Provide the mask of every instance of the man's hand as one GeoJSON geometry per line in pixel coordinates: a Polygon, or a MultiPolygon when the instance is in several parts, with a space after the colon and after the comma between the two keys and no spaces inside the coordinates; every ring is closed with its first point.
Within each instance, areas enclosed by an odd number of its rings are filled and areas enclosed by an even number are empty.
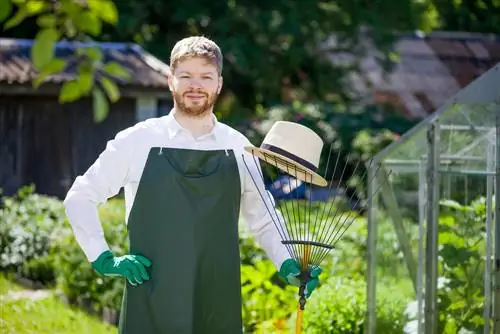
{"type": "MultiPolygon", "coordinates": [[[[300,286],[301,282],[300,279],[301,272],[299,264],[295,260],[290,258],[284,261],[280,268],[279,275],[282,278],[288,283],[293,285],[300,286]]],[[[319,281],[318,276],[322,271],[320,267],[316,267],[316,268],[310,271],[309,274],[310,278],[306,285],[305,291],[304,291],[306,298],[309,298],[315,288],[319,285],[319,281]]]]}
{"type": "Polygon", "coordinates": [[[150,267],[152,262],[148,259],[140,255],[127,255],[119,257],[114,256],[109,250],[104,252],[92,263],[92,267],[95,271],[104,276],[120,276],[126,278],[132,286],[133,285],[141,284],[145,281],[150,279],[145,267],[150,267]]]}

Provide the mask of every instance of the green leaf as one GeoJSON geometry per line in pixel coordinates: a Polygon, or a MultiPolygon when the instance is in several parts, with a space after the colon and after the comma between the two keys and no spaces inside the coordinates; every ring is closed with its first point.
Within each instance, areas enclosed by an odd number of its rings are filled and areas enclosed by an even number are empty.
{"type": "Polygon", "coordinates": [[[62,59],[56,58],[54,58],[41,69],[34,80],[33,83],[34,88],[38,88],[45,79],[48,76],[63,71],[66,65],[66,61],[62,59]]]}
{"type": "Polygon", "coordinates": [[[100,79],[102,86],[109,98],[112,103],[116,102],[120,98],[120,94],[119,89],[115,82],[114,82],[108,78],[104,77],[100,79]]]}
{"type": "Polygon", "coordinates": [[[25,20],[28,16],[27,11],[25,6],[21,7],[17,10],[17,12],[3,25],[4,30],[7,30],[14,27],[18,25],[25,20]]]}
{"type": "Polygon", "coordinates": [[[87,10],[88,11],[81,11],[75,16],[74,20],[76,28],[80,31],[88,33],[94,36],[98,36],[101,32],[102,24],[98,17],[94,13],[87,10]]]}
{"type": "Polygon", "coordinates": [[[0,0],[0,22],[3,22],[11,15],[12,11],[12,4],[10,0],[0,0]]]}
{"type": "Polygon", "coordinates": [[[440,201],[440,205],[448,208],[453,209],[464,212],[469,211],[471,211],[471,208],[467,206],[462,205],[456,201],[447,199],[448,200],[444,200],[440,201]]]}
{"type": "Polygon", "coordinates": [[[78,82],[79,90],[81,95],[85,95],[91,91],[93,86],[94,80],[93,74],[89,72],[83,72],[79,74],[76,80],[77,84],[78,82]]]}
{"type": "Polygon", "coordinates": [[[439,240],[441,245],[450,245],[456,248],[461,248],[465,246],[465,241],[459,236],[454,233],[448,232],[443,232],[439,234],[439,240]]]}
{"type": "Polygon", "coordinates": [[[451,310],[455,310],[464,308],[466,305],[466,301],[464,300],[458,300],[454,302],[449,306],[450,311],[451,310]]]}
{"type": "Polygon", "coordinates": [[[40,27],[45,28],[53,27],[56,26],[57,22],[57,17],[53,14],[43,14],[45,15],[40,15],[37,19],[37,23],[40,27]]]}
{"type": "Polygon", "coordinates": [[[112,76],[123,79],[128,79],[132,76],[130,74],[122,65],[115,61],[110,61],[109,60],[103,68],[103,69],[106,73],[112,76]]]}
{"type": "Polygon", "coordinates": [[[67,63],[65,59],[55,58],[54,58],[47,64],[42,68],[42,71],[48,73],[53,74],[61,72],[65,68],[67,63]]]}
{"type": "Polygon", "coordinates": [[[102,122],[107,116],[109,111],[109,107],[108,102],[104,93],[101,89],[96,87],[93,91],[93,103],[94,117],[94,121],[98,123],[102,122]]]}
{"type": "Polygon", "coordinates": [[[102,50],[98,47],[90,47],[86,49],[86,54],[92,61],[97,62],[101,62],[103,58],[103,55],[102,50]]]}
{"type": "Polygon", "coordinates": [[[54,56],[54,52],[55,44],[59,38],[59,32],[52,28],[46,28],[39,31],[33,44],[31,51],[31,55],[33,66],[36,70],[40,70],[44,66],[50,62],[54,56]]]}
{"type": "Polygon", "coordinates": [[[107,0],[89,0],[88,4],[90,9],[94,12],[105,22],[115,25],[118,21],[118,11],[113,1],[107,0]]]}
{"type": "Polygon", "coordinates": [[[46,2],[42,0],[30,0],[25,4],[28,15],[33,16],[31,15],[36,15],[41,13],[45,10],[49,8],[47,2],[46,2]]]}
{"type": "Polygon", "coordinates": [[[61,91],[59,97],[59,102],[62,103],[72,102],[80,98],[81,96],[80,89],[80,85],[75,81],[67,81],[69,82],[65,82],[61,89],[61,91]]]}
{"type": "Polygon", "coordinates": [[[60,1],[60,11],[61,13],[65,13],[67,14],[72,18],[76,17],[83,9],[83,2],[71,1],[60,1]]]}

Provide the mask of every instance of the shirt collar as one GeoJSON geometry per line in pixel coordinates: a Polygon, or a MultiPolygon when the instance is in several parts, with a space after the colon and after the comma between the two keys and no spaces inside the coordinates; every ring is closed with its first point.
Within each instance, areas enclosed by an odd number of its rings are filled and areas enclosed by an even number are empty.
{"type": "MultiPolygon", "coordinates": [[[[175,109],[171,109],[170,113],[166,117],[166,128],[170,139],[175,137],[183,131],[186,131],[174,117],[175,109]]],[[[214,123],[214,126],[211,132],[203,136],[204,137],[212,136],[214,139],[218,139],[220,136],[220,132],[221,128],[217,118],[213,113],[212,115],[212,119],[214,123]]]]}

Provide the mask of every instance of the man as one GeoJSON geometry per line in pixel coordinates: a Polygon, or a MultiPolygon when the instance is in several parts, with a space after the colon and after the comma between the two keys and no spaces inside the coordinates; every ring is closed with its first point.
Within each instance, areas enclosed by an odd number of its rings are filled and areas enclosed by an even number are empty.
{"type": "MultiPolygon", "coordinates": [[[[222,55],[218,45],[204,37],[191,37],[179,41],[171,51],[169,85],[174,101],[173,109],[168,116],[148,119],[118,133],[91,167],[81,176],[77,177],[65,200],[67,214],[77,240],[95,270],[105,276],[121,276],[127,279],[120,319],[120,333],[175,333],[234,334],[242,331],[240,269],[238,234],[238,220],[240,212],[258,241],[288,283],[295,283],[300,272],[299,268],[286,251],[260,194],[264,191],[259,169],[250,155],[243,159],[243,147],[250,144],[246,137],[230,127],[217,121],[213,113],[213,107],[222,88],[222,55]],[[117,193],[122,186],[125,190],[126,216],[130,245],[130,254],[120,256],[111,252],[105,239],[98,215],[96,206],[117,193]]],[[[308,286],[308,296],[318,284],[316,270],[308,286]]]]}

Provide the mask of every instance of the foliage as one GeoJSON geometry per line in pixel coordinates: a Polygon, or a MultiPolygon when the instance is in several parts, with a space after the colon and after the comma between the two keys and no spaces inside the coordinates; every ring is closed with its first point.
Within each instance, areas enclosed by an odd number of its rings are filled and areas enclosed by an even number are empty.
{"type": "Polygon", "coordinates": [[[1,221],[0,228],[0,270],[15,271],[25,277],[44,283],[48,283],[54,279],[55,274],[50,253],[50,248],[63,228],[64,210],[62,204],[57,199],[33,193],[34,187],[27,187],[19,190],[16,196],[9,198],[4,198],[3,206],[0,210],[1,221]]]}
{"type": "MultiPolygon", "coordinates": [[[[63,235],[52,247],[53,253],[58,254],[55,264],[58,269],[58,287],[70,302],[84,306],[94,312],[103,312],[105,308],[113,310],[119,310],[121,306],[121,299],[124,287],[124,282],[122,279],[110,278],[104,278],[100,276],[91,268],[90,264],[74,238],[73,234],[68,228],[63,235]]],[[[115,254],[122,255],[126,254],[128,250],[127,230],[124,221],[124,216],[123,201],[120,199],[111,199],[104,205],[99,208],[99,213],[106,239],[112,250],[115,254]]]]}
{"type": "MultiPolygon", "coordinates": [[[[341,276],[332,276],[318,289],[318,293],[311,297],[306,306],[303,316],[303,327],[304,333],[313,334],[352,334],[364,332],[364,323],[366,312],[366,285],[362,277],[358,276],[349,277],[341,276]]],[[[401,333],[404,326],[404,313],[405,297],[398,294],[397,291],[392,292],[387,288],[381,290],[377,302],[377,326],[376,331],[382,333],[401,333]]],[[[293,326],[296,316],[292,316],[290,320],[293,326]]]]}
{"type": "Polygon", "coordinates": [[[454,201],[443,201],[441,204],[444,209],[440,221],[439,241],[441,246],[439,253],[442,260],[440,267],[442,285],[439,290],[440,332],[447,334],[455,333],[462,330],[483,331],[484,321],[483,317],[484,299],[485,248],[486,244],[485,226],[486,216],[486,202],[484,197],[472,202],[468,205],[462,205],[454,201]]]}
{"type": "Polygon", "coordinates": [[[207,35],[218,43],[225,55],[223,100],[233,99],[232,110],[239,111],[230,115],[233,119],[246,119],[258,104],[271,105],[287,99],[336,101],[349,99],[349,89],[343,81],[344,75],[357,65],[332,62],[328,56],[334,54],[363,54],[364,50],[359,45],[359,27],[367,28],[381,50],[380,59],[387,57],[396,30],[412,30],[420,26],[421,4],[411,0],[406,0],[395,3],[354,3],[349,0],[340,0],[333,3],[319,3],[279,1],[272,2],[260,1],[245,3],[234,1],[201,3],[197,2],[149,0],[145,2],[117,1],[120,18],[116,29],[109,29],[103,40],[132,40],[142,45],[150,52],[163,60],[167,60],[174,43],[181,38],[195,34],[207,35]],[[330,40],[335,33],[336,41],[330,40]]]}
{"type": "MultiPolygon", "coordinates": [[[[438,287],[439,333],[449,334],[465,331],[471,331],[475,333],[483,332],[484,322],[483,316],[484,302],[485,249],[486,245],[485,225],[486,217],[486,202],[483,196],[465,205],[452,200],[445,200],[441,202],[441,213],[439,223],[439,270],[438,287]]],[[[417,312],[409,312],[410,321],[415,321],[417,312]]]]}
{"type": "Polygon", "coordinates": [[[441,30],[448,31],[462,31],[487,34],[494,33],[498,34],[500,31],[500,19],[499,15],[500,11],[500,2],[496,0],[478,1],[457,1],[435,0],[427,0],[428,6],[428,12],[434,17],[436,21],[433,26],[441,30]]]}
{"type": "Polygon", "coordinates": [[[242,281],[243,303],[242,313],[244,322],[244,332],[254,332],[276,330],[283,329],[289,316],[294,307],[295,297],[298,291],[297,288],[289,285],[283,287],[277,284],[276,269],[274,265],[268,260],[264,260],[255,263],[255,265],[242,265],[241,271],[242,281]]]}
{"type": "MultiPolygon", "coordinates": [[[[220,101],[224,111],[221,117],[230,118],[234,121],[248,119],[257,105],[268,106],[284,101],[299,100],[319,100],[342,103],[354,99],[351,88],[345,82],[346,74],[359,69],[358,59],[366,53],[360,31],[369,31],[369,36],[380,51],[379,58],[386,65],[393,56],[392,44],[395,38],[394,31],[411,31],[422,27],[425,7],[419,2],[412,0],[404,0],[396,2],[358,3],[347,0],[319,3],[279,1],[272,2],[260,1],[248,3],[233,1],[199,3],[195,2],[149,0],[141,2],[128,0],[119,1],[105,0],[67,0],[55,2],[58,6],[51,7],[48,2],[37,0],[4,0],[5,11],[0,20],[5,20],[4,28],[19,28],[14,32],[10,31],[12,37],[30,38],[37,35],[37,49],[33,54],[38,69],[44,73],[58,73],[64,66],[63,62],[50,58],[52,43],[64,35],[70,40],[123,41],[138,43],[151,53],[168,63],[171,47],[180,39],[193,34],[209,36],[219,44],[224,54],[224,86],[220,101]],[[353,61],[348,63],[331,59],[338,55],[344,59],[346,55],[353,55],[353,61]],[[12,4],[16,4],[17,12],[10,16],[12,4]],[[36,18],[34,25],[29,19],[24,18],[36,18]]],[[[75,98],[83,92],[89,92],[88,79],[94,67],[82,66],[79,71],[78,79],[67,86],[71,93],[64,96],[75,98]]],[[[99,92],[97,85],[94,91],[99,92]]],[[[96,59],[88,54],[90,59],[96,59]]]]}
{"type": "Polygon", "coordinates": [[[83,41],[89,38],[98,38],[102,33],[104,24],[116,25],[118,21],[118,12],[113,0],[90,0],[86,1],[68,0],[52,2],[39,0],[2,0],[0,4],[0,23],[4,23],[3,27],[5,31],[24,23],[31,18],[36,18],[37,29],[30,56],[37,75],[33,83],[34,87],[38,88],[49,75],[58,74],[76,65],[76,77],[63,83],[58,99],[62,103],[68,103],[85,96],[92,95],[95,121],[100,122],[108,115],[108,101],[115,102],[119,99],[120,95],[118,87],[115,83],[115,79],[128,80],[130,76],[119,63],[113,61],[105,62],[101,51],[98,47],[91,46],[77,48],[75,55],[68,58],[57,57],[55,51],[56,44],[60,39],[78,40],[83,41]]]}
{"type": "MultiPolygon", "coordinates": [[[[119,312],[124,283],[121,279],[100,277],[94,272],[76,242],[62,210],[62,203],[54,199],[32,193],[33,188],[24,188],[16,196],[3,198],[2,218],[8,223],[1,226],[5,232],[1,244],[7,269],[15,271],[18,275],[54,284],[69,302],[97,314],[101,314],[105,311],[119,312]],[[16,225],[23,227],[22,238],[11,232],[16,225]],[[42,246],[31,246],[35,240],[43,240],[42,246]]],[[[480,326],[483,298],[481,292],[484,274],[483,264],[485,205],[484,198],[466,206],[450,201],[443,203],[447,209],[442,212],[440,238],[441,243],[440,282],[444,283],[439,289],[440,327],[443,333],[451,333],[460,328],[475,329],[480,326]]],[[[340,213],[353,222],[335,249],[322,265],[324,271],[321,277],[321,284],[308,302],[304,322],[308,333],[355,333],[363,329],[365,312],[366,232],[366,219],[346,211],[340,213]]],[[[241,234],[243,312],[245,331],[284,333],[293,326],[297,301],[297,288],[292,286],[285,286],[277,276],[276,269],[249,233],[242,229],[241,234]]],[[[401,332],[404,306],[414,298],[411,282],[405,270],[399,246],[390,222],[385,216],[380,216],[378,226],[377,297],[378,329],[382,332],[401,332]]],[[[128,248],[127,232],[124,222],[124,208],[122,199],[112,199],[100,208],[99,212],[107,240],[117,254],[126,253],[128,248]]],[[[411,240],[416,240],[417,229],[415,225],[408,231],[411,240]]],[[[323,210],[326,203],[316,205],[316,210],[323,210]]]]}

